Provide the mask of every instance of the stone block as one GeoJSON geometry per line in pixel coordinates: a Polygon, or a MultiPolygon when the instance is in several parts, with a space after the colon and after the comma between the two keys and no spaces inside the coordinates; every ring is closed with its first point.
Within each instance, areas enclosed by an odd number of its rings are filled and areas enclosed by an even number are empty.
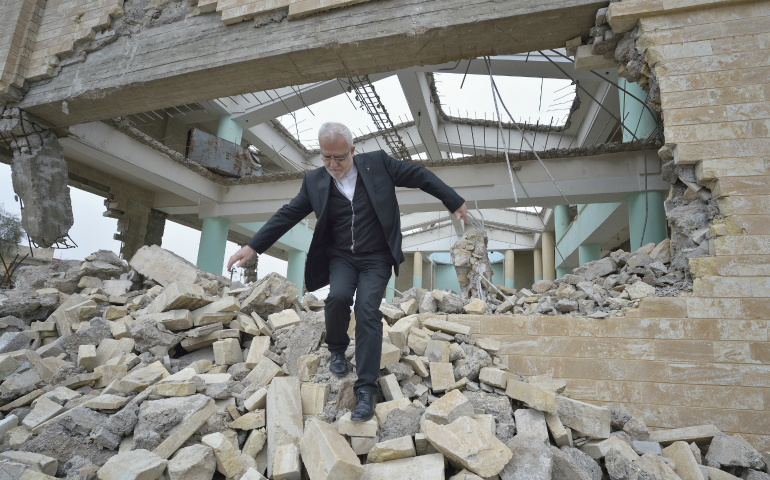
{"type": "MultiPolygon", "coordinates": [[[[559,480],[558,477],[553,475],[553,452],[546,446],[547,442],[544,443],[537,438],[532,436],[518,434],[506,443],[512,455],[512,459],[504,468],[500,473],[500,477],[507,480],[512,479],[543,480],[559,480]]],[[[583,480],[579,478],[569,478],[569,480],[583,480]]]]}
{"type": "Polygon", "coordinates": [[[431,386],[434,393],[441,393],[451,388],[455,382],[453,365],[449,363],[444,363],[430,362],[430,370],[431,386]]]}
{"type": "Polygon", "coordinates": [[[432,339],[428,341],[425,352],[425,355],[430,362],[439,362],[448,363],[450,356],[450,343],[446,341],[432,339]]]}
{"type": "Polygon", "coordinates": [[[0,355],[0,378],[5,378],[11,373],[19,367],[19,363],[14,357],[7,355],[0,355]]]}
{"type": "MultiPolygon", "coordinates": [[[[387,402],[378,403],[375,407],[375,414],[379,423],[380,427],[384,426],[387,419],[388,414],[392,411],[396,409],[404,409],[412,403],[406,398],[401,399],[387,402]]],[[[359,436],[366,436],[364,435],[356,435],[359,436]]]]}
{"type": "Polygon", "coordinates": [[[232,319],[238,314],[234,313],[240,309],[240,304],[236,297],[227,295],[222,298],[218,298],[213,302],[207,305],[197,309],[191,312],[194,326],[202,326],[212,322],[207,320],[207,318],[217,318],[215,317],[209,317],[209,314],[224,313],[229,313],[228,317],[232,319]]]}
{"type": "Polygon", "coordinates": [[[399,304],[399,306],[406,316],[417,314],[419,308],[419,304],[417,299],[411,298],[399,304]]]}
{"type": "Polygon", "coordinates": [[[452,335],[460,334],[465,335],[470,335],[471,331],[471,327],[464,325],[435,318],[427,318],[423,320],[423,326],[432,330],[437,330],[452,335]]]}
{"type": "Polygon", "coordinates": [[[270,336],[258,336],[253,338],[245,362],[247,367],[253,368],[259,364],[263,357],[264,352],[270,347],[270,336]]]}
{"type": "Polygon", "coordinates": [[[270,463],[272,474],[269,475],[272,480],[301,480],[301,473],[300,450],[295,444],[291,443],[277,447],[270,463]]]}
{"type": "Polygon", "coordinates": [[[390,306],[385,304],[381,304],[379,309],[383,314],[386,318],[390,320],[389,323],[392,323],[404,317],[405,315],[404,311],[399,308],[394,308],[390,306]]]}
{"type": "Polygon", "coordinates": [[[369,438],[376,437],[378,428],[378,421],[376,417],[364,422],[351,420],[351,412],[347,412],[338,420],[338,430],[340,434],[352,437],[364,437],[369,438]]]}
{"type": "Polygon", "coordinates": [[[303,383],[301,386],[301,395],[303,415],[316,415],[323,412],[323,410],[327,403],[330,392],[330,386],[326,385],[310,383],[303,383]]]}
{"type": "Polygon", "coordinates": [[[185,382],[171,383],[157,383],[154,387],[155,394],[165,397],[181,397],[193,395],[196,393],[196,386],[194,382],[190,381],[185,382]]]}
{"type": "Polygon", "coordinates": [[[114,321],[109,323],[111,333],[114,339],[119,339],[130,338],[130,334],[128,325],[122,321],[114,321]]]}
{"type": "Polygon", "coordinates": [[[58,460],[42,454],[23,451],[6,451],[0,454],[0,460],[4,460],[29,466],[43,474],[49,476],[55,476],[58,466],[58,460]]]}
{"type": "Polygon", "coordinates": [[[531,436],[540,439],[545,442],[548,442],[548,433],[544,413],[540,411],[532,409],[519,409],[514,412],[514,417],[516,425],[516,431],[517,435],[531,436]]]}
{"type": "Polygon", "coordinates": [[[473,405],[470,402],[459,390],[453,390],[429,405],[425,412],[425,419],[440,425],[450,424],[460,417],[465,416],[472,417],[475,413],[473,405]]]}
{"type": "Polygon", "coordinates": [[[217,470],[226,477],[232,477],[242,474],[246,469],[244,464],[240,457],[240,452],[226,436],[220,432],[216,432],[202,437],[201,442],[202,444],[212,448],[216,460],[217,470]]]}
{"type": "Polygon", "coordinates": [[[443,455],[439,453],[425,455],[380,463],[373,463],[365,465],[362,480],[445,480],[444,469],[445,460],[443,455]]]}
{"type": "Polygon", "coordinates": [[[170,284],[154,299],[147,308],[148,313],[157,313],[166,312],[172,310],[195,310],[213,302],[216,299],[206,296],[202,286],[180,282],[178,281],[170,284]]]}
{"type": "MultiPolygon", "coordinates": [[[[555,414],[557,411],[557,398],[555,393],[527,383],[521,382],[515,379],[511,379],[507,382],[506,395],[515,400],[523,402],[531,408],[545,412],[555,414]]],[[[609,422],[607,427],[609,430],[609,422]]]]}
{"type": "Polygon", "coordinates": [[[150,318],[163,325],[170,330],[175,331],[186,330],[194,327],[192,313],[188,310],[171,310],[164,312],[138,316],[136,321],[140,322],[146,318],[150,318]]]}
{"type": "Polygon", "coordinates": [[[703,475],[688,444],[683,441],[678,441],[663,449],[663,456],[675,462],[677,474],[684,480],[705,480],[703,475]]]}
{"type": "Polygon", "coordinates": [[[484,429],[475,421],[468,417],[461,417],[448,425],[439,425],[427,419],[423,425],[426,437],[431,444],[451,461],[483,477],[490,477],[498,474],[505,466],[512,457],[511,451],[492,434],[484,429]]]}
{"type": "Polygon", "coordinates": [[[18,416],[11,414],[0,420],[0,439],[9,431],[14,428],[18,427],[19,422],[18,421],[18,416]]]}
{"type": "Polygon", "coordinates": [[[241,430],[254,430],[265,426],[265,410],[259,410],[257,411],[253,411],[239,417],[228,424],[230,428],[241,430]]]}
{"type": "Polygon", "coordinates": [[[292,309],[286,309],[280,312],[274,313],[268,316],[267,325],[273,331],[290,326],[299,324],[301,320],[298,314],[292,309]]]}
{"type": "Polygon", "coordinates": [[[111,305],[105,309],[103,315],[104,319],[112,321],[113,320],[117,320],[123,318],[128,315],[128,308],[124,306],[117,306],[111,305]]]}
{"type": "Polygon", "coordinates": [[[316,354],[309,354],[307,355],[301,355],[298,359],[297,363],[298,375],[297,375],[301,382],[309,382],[316,373],[318,366],[320,362],[321,356],[316,354]]]}
{"type": "Polygon", "coordinates": [[[242,454],[255,458],[262,450],[267,440],[267,436],[263,428],[258,430],[252,430],[243,446],[242,454]]]}
{"type": "Polygon", "coordinates": [[[394,373],[389,375],[383,376],[378,379],[378,384],[379,382],[381,392],[387,401],[397,400],[404,397],[400,386],[394,373]]]}
{"type": "Polygon", "coordinates": [[[683,441],[689,444],[693,442],[700,445],[710,443],[715,435],[721,432],[715,425],[701,425],[699,426],[665,430],[658,430],[650,432],[650,436],[647,441],[660,443],[662,445],[666,446],[678,441],[683,441]]]}
{"type": "MultiPolygon", "coordinates": [[[[293,447],[296,452],[297,462],[299,455],[297,448],[303,433],[303,421],[299,378],[293,377],[276,377],[272,382],[268,390],[267,401],[267,440],[268,446],[267,450],[268,464],[268,478],[276,478],[273,471],[279,447],[293,447]]],[[[283,456],[292,454],[290,450],[284,451],[283,456]]],[[[290,474],[292,470],[288,469],[286,474],[290,474]]]]}
{"type": "Polygon", "coordinates": [[[250,388],[253,384],[257,388],[265,387],[271,383],[275,377],[280,377],[286,375],[280,367],[267,357],[263,357],[262,359],[252,371],[246,376],[245,381],[250,382],[250,388]]]}
{"type": "Polygon", "coordinates": [[[498,368],[488,367],[483,367],[479,373],[479,381],[499,388],[505,389],[508,383],[508,378],[513,378],[512,374],[498,368]]]}
{"type": "Polygon", "coordinates": [[[267,388],[262,387],[255,392],[247,398],[244,402],[244,407],[249,411],[253,411],[259,409],[265,409],[266,407],[267,394],[268,392],[267,388]]]}
{"type": "Polygon", "coordinates": [[[41,397],[37,399],[34,409],[22,420],[22,425],[30,430],[33,430],[52,418],[64,412],[66,410],[62,406],[45,397],[41,397]]]}
{"type": "Polygon", "coordinates": [[[126,375],[128,370],[126,365],[100,365],[95,368],[94,373],[100,378],[94,383],[94,388],[104,388],[114,381],[122,378],[126,375]]]}
{"type": "Polygon", "coordinates": [[[228,366],[243,362],[242,351],[238,339],[229,338],[217,341],[213,345],[215,363],[219,365],[226,365],[228,366]]]}
{"type": "Polygon", "coordinates": [[[409,333],[412,329],[420,326],[419,315],[412,315],[400,319],[389,328],[388,335],[392,344],[401,349],[407,345],[409,333]]]}
{"type": "Polygon", "coordinates": [[[422,329],[415,328],[411,329],[407,342],[407,344],[411,350],[415,353],[420,356],[424,355],[428,342],[430,339],[430,333],[422,329]]]}
{"type": "Polygon", "coordinates": [[[356,454],[347,442],[334,427],[317,419],[313,419],[307,424],[300,443],[300,450],[303,462],[308,473],[310,480],[360,480],[364,470],[356,454]]]}
{"type": "Polygon", "coordinates": [[[387,343],[383,343],[382,346],[380,369],[384,368],[386,365],[390,365],[399,362],[401,353],[400,349],[394,345],[387,343]]]}
{"type": "Polygon", "coordinates": [[[630,461],[634,462],[638,459],[638,455],[634,451],[627,443],[615,437],[609,437],[611,438],[600,440],[592,440],[579,447],[580,450],[592,458],[597,461],[606,456],[607,453],[611,450],[616,450],[624,457],[630,461]]]}
{"type": "Polygon", "coordinates": [[[151,480],[158,479],[163,473],[167,466],[168,461],[149,451],[140,449],[138,450],[126,451],[119,453],[108,460],[97,472],[99,479],[104,480],[151,480]]]}
{"type": "Polygon", "coordinates": [[[655,455],[662,455],[662,449],[660,444],[656,442],[642,441],[632,441],[632,449],[639,455],[643,455],[646,453],[651,453],[655,455]]]}
{"type": "Polygon", "coordinates": [[[169,435],[153,452],[162,458],[168,458],[191,436],[202,427],[211,416],[219,410],[213,399],[209,399],[205,406],[187,417],[188,418],[169,435]]]}
{"type": "MultiPolygon", "coordinates": [[[[754,470],[761,470],[765,468],[765,464],[760,453],[744,439],[740,436],[729,436],[719,432],[712,440],[705,458],[705,464],[714,467],[733,467],[750,468],[754,470]]],[[[697,463],[702,463],[700,459],[698,454],[697,459],[697,463]]]]}
{"type": "Polygon", "coordinates": [[[471,302],[462,307],[466,314],[475,315],[481,315],[485,314],[488,308],[488,304],[482,300],[478,298],[474,298],[471,302]]]}
{"type": "Polygon", "coordinates": [[[213,449],[209,446],[197,444],[180,449],[168,462],[168,470],[169,480],[211,480],[216,470],[216,460],[213,449]]]}
{"type": "Polygon", "coordinates": [[[130,399],[129,397],[124,397],[112,394],[102,394],[83,403],[82,406],[88,408],[96,410],[118,410],[127,404],[130,399]]]}
{"type": "Polygon", "coordinates": [[[424,363],[417,356],[413,355],[408,355],[403,358],[403,362],[407,364],[412,367],[413,371],[419,376],[424,378],[428,377],[429,373],[424,363]]]}
{"type": "MultiPolygon", "coordinates": [[[[137,393],[142,391],[151,385],[155,383],[164,377],[164,373],[159,370],[159,368],[151,368],[151,366],[147,366],[130,372],[124,377],[118,381],[117,388],[124,393],[137,393]]],[[[156,363],[165,371],[165,369],[157,361],[156,363]]]]}
{"type": "Polygon", "coordinates": [[[404,458],[415,457],[416,453],[413,441],[411,435],[401,437],[378,443],[368,452],[367,459],[367,463],[380,463],[404,458]]]}
{"type": "Polygon", "coordinates": [[[367,455],[370,450],[376,445],[377,441],[377,437],[350,437],[351,446],[356,455],[367,455]]]}
{"type": "Polygon", "coordinates": [[[558,416],[550,413],[545,413],[544,416],[548,430],[549,430],[557,446],[567,446],[572,447],[572,439],[571,430],[564,427],[558,416]]]}
{"type": "Polygon", "coordinates": [[[496,423],[494,415],[488,414],[476,414],[472,416],[472,417],[481,427],[489,431],[492,435],[496,435],[496,423]]]}
{"type": "Polygon", "coordinates": [[[200,271],[191,263],[176,255],[175,254],[156,245],[151,246],[143,246],[134,254],[129,262],[130,266],[144,276],[150,278],[161,285],[166,286],[175,281],[182,281],[191,284],[195,282],[200,271]]]}
{"type": "Polygon", "coordinates": [[[78,349],[78,356],[77,365],[91,372],[98,366],[97,361],[96,346],[92,345],[80,345],[78,349]]]}
{"type": "Polygon", "coordinates": [[[564,425],[585,435],[596,438],[608,438],[610,433],[610,420],[611,414],[609,409],[592,405],[560,396],[557,399],[557,405],[558,415],[564,425]]]}
{"type": "Polygon", "coordinates": [[[476,347],[480,348],[490,353],[495,353],[499,351],[502,345],[499,341],[491,339],[480,337],[482,338],[473,338],[476,342],[476,347]]]}

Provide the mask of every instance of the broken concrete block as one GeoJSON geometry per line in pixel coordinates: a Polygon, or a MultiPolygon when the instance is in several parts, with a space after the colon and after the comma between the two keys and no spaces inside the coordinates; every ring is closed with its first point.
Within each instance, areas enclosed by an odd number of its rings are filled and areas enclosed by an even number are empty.
{"type": "Polygon", "coordinates": [[[238,339],[229,338],[217,341],[213,344],[215,363],[219,365],[228,365],[228,366],[243,362],[242,351],[240,347],[240,343],[238,339]]]}
{"type": "Polygon", "coordinates": [[[123,397],[111,394],[103,394],[89,400],[82,404],[83,407],[98,410],[118,410],[127,404],[130,399],[129,397],[123,397]]]}
{"type": "Polygon", "coordinates": [[[263,353],[270,347],[270,336],[258,336],[253,338],[247,357],[245,361],[247,367],[253,368],[260,362],[263,357],[263,353]]]}
{"type": "MultiPolygon", "coordinates": [[[[267,456],[275,462],[277,451],[281,446],[293,446],[296,451],[297,463],[299,454],[297,447],[303,434],[303,423],[300,384],[296,377],[275,377],[268,390],[267,403],[267,427],[268,441],[267,456]]],[[[273,464],[268,463],[268,477],[273,478],[273,464]]],[[[294,454],[290,451],[284,451],[283,456],[294,454]]],[[[289,468],[286,472],[292,472],[289,468]]]]}
{"type": "Polygon", "coordinates": [[[216,469],[216,461],[213,449],[209,446],[197,444],[180,449],[168,462],[168,468],[169,480],[211,480],[216,469]]]}
{"type": "Polygon", "coordinates": [[[78,356],[77,365],[85,369],[90,372],[94,370],[98,364],[97,365],[96,347],[93,345],[80,345],[78,351],[78,356]]]}
{"type": "Polygon", "coordinates": [[[303,415],[316,415],[323,412],[323,410],[327,403],[330,392],[330,386],[326,385],[309,383],[303,383],[301,386],[301,393],[302,409],[303,415]]]}
{"type": "Polygon", "coordinates": [[[19,374],[15,374],[6,379],[0,386],[0,393],[12,393],[16,396],[20,394],[35,388],[41,385],[43,381],[33,368],[31,369],[19,374]]]}
{"type": "Polygon", "coordinates": [[[18,427],[18,417],[12,414],[5,417],[4,419],[0,420],[0,439],[9,431],[14,428],[18,427]]]}
{"type": "Polygon", "coordinates": [[[290,326],[297,325],[301,320],[299,316],[293,309],[285,309],[283,311],[269,315],[267,322],[268,327],[273,331],[290,326]]]}
{"type": "Polygon", "coordinates": [[[392,323],[404,317],[405,315],[404,311],[399,308],[394,308],[390,306],[385,304],[381,304],[378,309],[383,313],[384,317],[390,320],[388,323],[392,323]]]}
{"type": "Polygon", "coordinates": [[[258,388],[265,387],[270,384],[272,380],[276,377],[284,376],[284,372],[280,367],[267,357],[263,357],[257,366],[246,376],[244,380],[250,383],[250,387],[258,388]]]}
{"type": "Polygon", "coordinates": [[[415,328],[411,329],[408,339],[407,344],[411,350],[420,356],[424,355],[428,342],[430,339],[430,335],[426,330],[415,328]]]}
{"type": "Polygon", "coordinates": [[[41,397],[37,399],[34,409],[26,416],[21,424],[30,430],[33,430],[45,422],[65,411],[64,407],[45,397],[41,397]]]}
{"type": "Polygon", "coordinates": [[[14,357],[7,355],[0,355],[0,378],[5,378],[11,373],[19,367],[19,363],[14,357]]]}
{"type": "Polygon", "coordinates": [[[400,359],[401,352],[399,348],[394,345],[387,343],[383,343],[382,346],[380,369],[384,368],[387,365],[398,363],[400,359]]]}
{"type": "Polygon", "coordinates": [[[451,388],[455,382],[453,365],[449,363],[444,363],[430,362],[430,374],[432,390],[436,393],[441,393],[451,388]]]}
{"type": "MultiPolygon", "coordinates": [[[[104,388],[114,381],[123,378],[127,373],[127,365],[100,365],[95,368],[94,372],[99,378],[95,383],[94,388],[104,388]]],[[[97,352],[97,358],[98,356],[98,350],[97,352]]]]}
{"type": "Polygon", "coordinates": [[[195,383],[191,381],[186,382],[172,383],[157,383],[154,387],[155,394],[165,397],[183,397],[193,395],[197,392],[195,383]]]}
{"type": "Polygon", "coordinates": [[[569,427],[587,436],[597,438],[608,438],[610,433],[610,420],[611,414],[609,409],[592,405],[582,402],[559,396],[557,402],[558,415],[564,425],[569,427]]]}
{"type": "Polygon", "coordinates": [[[191,312],[185,309],[181,309],[179,310],[171,310],[159,313],[154,313],[137,317],[137,323],[147,318],[150,318],[163,325],[171,331],[187,330],[193,327],[193,318],[191,312]]]}
{"type": "Polygon", "coordinates": [[[453,462],[459,464],[482,477],[490,477],[499,473],[512,457],[511,451],[491,433],[481,428],[478,423],[468,417],[461,417],[448,425],[439,425],[429,420],[425,420],[424,427],[425,435],[430,443],[440,452],[446,456],[453,462]]]}
{"type": "Polygon", "coordinates": [[[572,446],[572,439],[571,430],[564,427],[558,416],[550,413],[545,413],[544,416],[547,426],[557,446],[572,446]]]}
{"type": "MultiPolygon", "coordinates": [[[[379,423],[380,427],[384,426],[388,416],[390,412],[396,409],[404,409],[412,403],[406,398],[401,399],[387,402],[380,403],[375,406],[375,414],[379,423]]],[[[364,435],[356,435],[359,436],[366,436],[364,435]]]]}
{"type": "Polygon", "coordinates": [[[404,397],[400,386],[394,374],[389,375],[383,376],[378,379],[378,382],[380,386],[380,389],[384,396],[387,401],[397,400],[404,397]]]}
{"type": "Polygon", "coordinates": [[[351,446],[356,455],[365,455],[376,445],[377,441],[377,437],[350,437],[351,446]]]}
{"type": "Polygon", "coordinates": [[[248,411],[252,411],[258,409],[266,409],[266,403],[267,395],[268,391],[267,388],[262,387],[255,392],[247,398],[244,402],[244,406],[248,411]]]}
{"type": "Polygon", "coordinates": [[[424,363],[417,356],[413,355],[408,355],[403,358],[404,363],[412,367],[413,371],[419,376],[424,378],[428,377],[429,373],[424,363]]]}
{"type": "Polygon", "coordinates": [[[425,411],[425,419],[440,425],[452,424],[456,419],[465,416],[472,417],[474,414],[474,407],[467,398],[458,390],[453,390],[432,403],[425,411]]]}
{"type": "Polygon", "coordinates": [[[754,470],[761,470],[765,468],[765,463],[762,458],[762,455],[740,436],[729,436],[719,432],[712,440],[705,458],[705,464],[714,468],[731,467],[735,467],[750,468],[754,470]]]}
{"type": "Polygon", "coordinates": [[[607,452],[613,449],[618,451],[630,461],[636,461],[639,457],[627,443],[615,437],[611,437],[603,440],[592,440],[579,447],[579,450],[585,453],[595,460],[598,460],[606,456],[607,452]]]}
{"type": "Polygon", "coordinates": [[[188,415],[176,428],[153,452],[163,458],[168,458],[191,436],[215,413],[219,410],[213,399],[208,399],[204,406],[191,414],[188,415]]]}
{"type": "Polygon", "coordinates": [[[505,389],[508,383],[508,378],[513,378],[512,374],[498,368],[488,367],[482,367],[479,373],[479,381],[499,388],[505,389]]]}
{"type": "Polygon", "coordinates": [[[478,298],[474,298],[472,301],[464,306],[463,309],[466,314],[473,315],[481,315],[485,314],[488,308],[488,304],[482,300],[478,298]]]}
{"type": "MultiPolygon", "coordinates": [[[[591,474],[580,465],[569,453],[562,451],[551,445],[549,449],[552,454],[552,480],[593,480],[591,474]]],[[[586,460],[592,461],[590,458],[586,460]]],[[[599,480],[601,479],[601,471],[599,480]]]]}
{"type": "Polygon", "coordinates": [[[378,443],[368,452],[367,459],[367,463],[379,463],[403,458],[407,458],[417,456],[411,435],[401,437],[378,443]]]}
{"type": "Polygon", "coordinates": [[[258,411],[250,412],[237,418],[228,424],[230,428],[241,430],[254,430],[265,426],[265,410],[260,410],[258,411]]]}
{"type": "Polygon", "coordinates": [[[511,459],[500,473],[501,478],[505,480],[521,479],[534,480],[548,480],[552,479],[553,466],[553,453],[539,438],[527,435],[518,434],[506,444],[511,454],[511,459]]]}
{"type": "Polygon", "coordinates": [[[428,341],[424,355],[427,357],[430,362],[439,362],[448,363],[450,356],[450,345],[448,341],[436,340],[432,339],[428,341]]]}
{"type": "Polygon", "coordinates": [[[292,443],[277,447],[271,464],[272,470],[272,474],[270,478],[274,480],[301,480],[301,472],[300,451],[298,447],[292,443]]]}
{"type": "Polygon", "coordinates": [[[435,318],[427,318],[422,321],[424,327],[433,330],[437,330],[452,335],[460,334],[465,335],[470,335],[471,331],[471,327],[464,325],[435,318]]]}
{"type": "Polygon", "coordinates": [[[719,429],[712,425],[702,425],[700,426],[688,427],[676,429],[664,430],[658,430],[651,432],[648,441],[653,442],[657,442],[665,446],[678,441],[683,441],[687,443],[695,442],[700,445],[710,443],[714,436],[720,433],[719,429]]]}
{"type": "Polygon", "coordinates": [[[54,478],[58,467],[58,461],[48,456],[36,453],[21,451],[11,451],[0,452],[0,460],[6,460],[5,465],[9,462],[28,466],[32,469],[27,469],[24,475],[20,476],[20,480],[26,478],[32,480],[37,478],[44,479],[54,478]],[[39,477],[33,476],[31,470],[35,470],[40,474],[39,477]]]}
{"type": "Polygon", "coordinates": [[[409,333],[414,328],[419,327],[420,323],[418,315],[410,315],[410,316],[402,318],[390,327],[388,334],[392,344],[401,349],[407,345],[409,333]]]}
{"type": "Polygon", "coordinates": [[[156,479],[160,477],[166,468],[168,461],[151,452],[143,449],[127,451],[119,453],[108,460],[97,472],[99,479],[104,480],[143,480],[156,479]]]}
{"type": "Polygon", "coordinates": [[[676,473],[684,480],[704,480],[703,475],[690,449],[688,444],[682,441],[678,441],[663,449],[663,456],[673,461],[676,465],[676,473]]]}
{"type": "MultiPolygon", "coordinates": [[[[531,408],[545,412],[555,414],[557,411],[557,398],[555,393],[551,391],[542,389],[534,385],[522,382],[515,379],[511,379],[507,382],[506,395],[516,400],[523,402],[531,408]]],[[[607,427],[609,430],[609,423],[607,427]]]]}
{"type": "Polygon", "coordinates": [[[352,448],[334,427],[317,419],[313,419],[307,424],[300,443],[300,450],[303,462],[308,473],[310,480],[359,480],[363,473],[364,469],[352,448]]]}
{"type": "Polygon", "coordinates": [[[233,444],[224,434],[217,432],[205,436],[201,438],[201,443],[212,448],[216,459],[217,471],[228,477],[232,477],[242,474],[246,469],[240,457],[239,451],[233,444]]]}
{"type": "Polygon", "coordinates": [[[380,463],[373,463],[365,465],[364,470],[364,474],[361,480],[390,480],[394,479],[405,480],[445,480],[444,469],[445,460],[443,455],[439,453],[425,455],[380,463]]]}
{"type": "Polygon", "coordinates": [[[252,430],[243,446],[242,454],[255,458],[260,451],[262,451],[267,439],[267,436],[263,428],[258,430],[252,430]]]}
{"type": "Polygon", "coordinates": [[[148,314],[166,312],[172,310],[195,310],[213,302],[216,299],[206,296],[202,286],[177,281],[168,285],[150,304],[147,308],[148,314]]]}
{"type": "Polygon", "coordinates": [[[376,417],[364,422],[351,420],[351,412],[346,412],[340,419],[338,423],[338,430],[340,434],[352,437],[368,437],[366,438],[376,437],[378,428],[378,422],[376,417]]]}
{"type": "Polygon", "coordinates": [[[540,411],[532,409],[517,409],[514,414],[517,435],[531,436],[539,439],[545,442],[548,442],[548,433],[544,413],[540,411]]]}

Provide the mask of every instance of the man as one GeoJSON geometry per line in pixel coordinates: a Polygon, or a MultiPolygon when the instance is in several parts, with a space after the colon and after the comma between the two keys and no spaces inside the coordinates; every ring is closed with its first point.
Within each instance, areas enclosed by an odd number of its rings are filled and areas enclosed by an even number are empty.
{"type": "Polygon", "coordinates": [[[326,343],[331,353],[330,372],[343,377],[347,372],[345,353],[350,341],[347,332],[355,292],[356,342],[356,369],[358,377],[354,385],[357,400],[351,418],[355,421],[366,421],[373,417],[382,344],[382,314],[379,309],[392,269],[398,274],[399,264],[405,260],[401,248],[400,215],[394,187],[419,188],[439,199],[456,218],[467,221],[467,210],[464,200],[425,167],[392,159],[382,151],[354,155],[352,132],[340,123],[324,123],[319,131],[319,144],[324,166],[306,173],[298,195],[280,209],[250,241],[229,259],[228,271],[236,261],[239,268],[257,253],[262,253],[292,227],[314,211],[317,221],[306,263],[305,283],[309,292],[330,285],[330,290],[325,302],[326,343]]]}

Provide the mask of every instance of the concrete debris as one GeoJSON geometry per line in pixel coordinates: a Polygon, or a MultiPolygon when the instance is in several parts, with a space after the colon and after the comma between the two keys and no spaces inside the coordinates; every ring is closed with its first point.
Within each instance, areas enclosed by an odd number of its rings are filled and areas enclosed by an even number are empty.
{"type": "MultiPolygon", "coordinates": [[[[309,296],[299,303],[297,288],[276,273],[232,292],[227,280],[204,273],[157,247],[146,247],[135,254],[130,267],[108,252],[98,252],[81,264],[88,275],[74,273],[80,266],[67,266],[61,290],[34,294],[51,300],[18,306],[22,311],[0,321],[0,411],[0,463],[15,470],[72,479],[117,478],[208,480],[214,478],[301,478],[305,470],[309,479],[477,479],[481,478],[565,480],[638,479],[674,480],[709,469],[709,478],[765,478],[764,457],[740,437],[724,435],[711,425],[655,432],[625,410],[604,408],[571,399],[564,381],[546,376],[524,378],[509,370],[499,342],[474,335],[468,326],[444,314],[452,311],[487,314],[501,299],[489,290],[484,312],[481,303],[449,292],[410,289],[382,308],[391,324],[383,332],[383,356],[375,418],[367,422],[352,422],[354,371],[339,379],[329,372],[330,354],[323,342],[325,331],[323,303],[309,296]],[[111,302],[107,293],[125,298],[119,306],[111,302]]],[[[558,281],[542,281],[518,292],[506,288],[519,309],[540,308],[547,300],[581,302],[604,297],[630,304],[655,289],[646,272],[665,277],[668,245],[649,245],[634,253],[617,252],[558,281]]],[[[27,273],[25,282],[10,295],[53,287],[27,273]]],[[[346,353],[352,359],[355,344],[346,353]]]]}

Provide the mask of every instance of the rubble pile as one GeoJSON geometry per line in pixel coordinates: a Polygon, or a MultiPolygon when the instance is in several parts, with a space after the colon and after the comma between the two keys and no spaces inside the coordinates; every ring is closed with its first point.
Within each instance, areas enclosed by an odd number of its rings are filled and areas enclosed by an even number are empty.
{"type": "MultiPolygon", "coordinates": [[[[111,252],[100,251],[80,263],[56,267],[30,267],[22,271],[15,287],[0,302],[4,312],[16,308],[19,315],[0,317],[0,478],[39,480],[50,478],[120,480],[297,479],[324,480],[449,479],[660,480],[715,478],[768,479],[764,458],[743,439],[722,434],[711,425],[654,432],[622,409],[612,410],[570,399],[564,381],[545,376],[522,378],[509,370],[499,341],[470,335],[471,327],[447,320],[448,316],[418,310],[463,311],[470,305],[458,295],[412,289],[399,298],[398,306],[383,305],[383,344],[376,416],[368,422],[352,422],[354,367],[342,378],[329,373],[330,354],[325,345],[324,303],[307,294],[299,304],[297,287],[275,273],[245,287],[205,272],[159,247],[142,247],[128,266],[111,252]]],[[[666,249],[660,245],[654,249],[612,256],[606,272],[593,265],[583,275],[628,276],[665,284],[649,259],[666,249]]],[[[354,341],[345,354],[351,364],[356,356],[354,341]]],[[[572,283],[562,282],[555,290],[574,289],[572,283]]],[[[635,283],[617,283],[633,290],[635,283]]]]}
{"type": "Polygon", "coordinates": [[[493,274],[487,251],[488,238],[483,232],[473,228],[467,228],[467,230],[451,248],[450,253],[457,275],[458,281],[461,288],[461,294],[463,298],[478,298],[485,301],[489,292],[493,274]]]}

